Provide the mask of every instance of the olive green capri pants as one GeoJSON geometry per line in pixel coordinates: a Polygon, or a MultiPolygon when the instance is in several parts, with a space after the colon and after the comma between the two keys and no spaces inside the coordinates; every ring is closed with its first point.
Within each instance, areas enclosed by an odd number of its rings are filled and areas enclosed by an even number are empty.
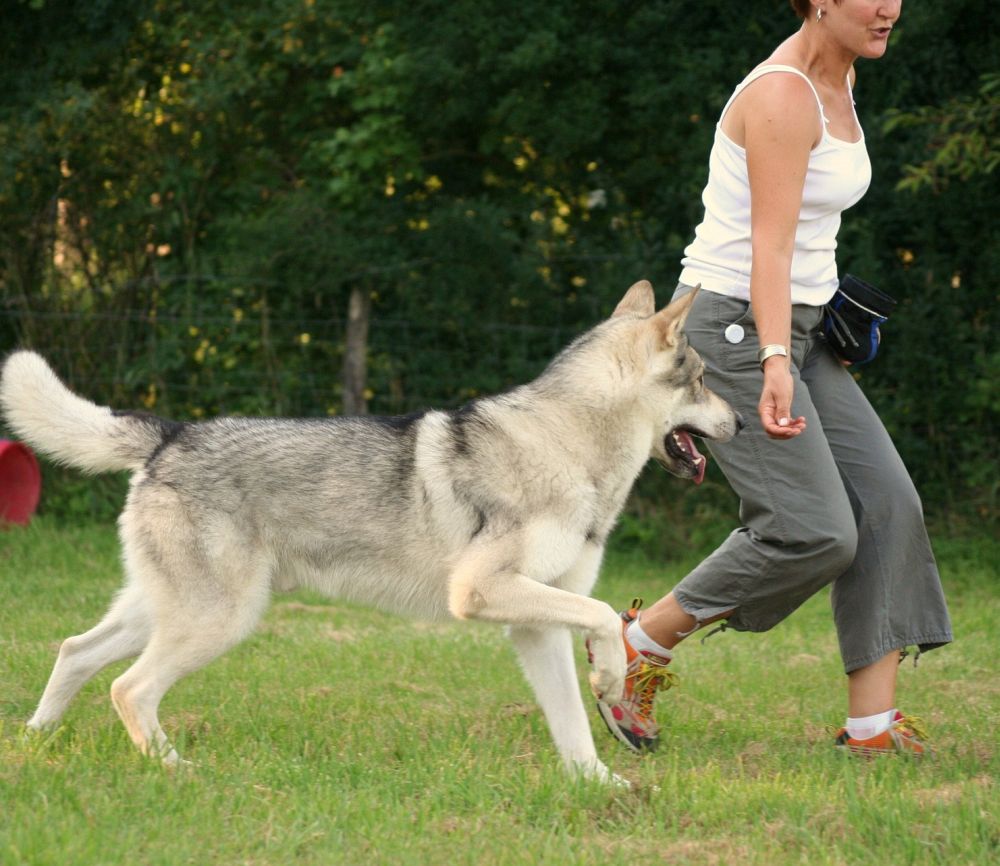
{"type": "MultiPolygon", "coordinates": [[[[914,645],[922,652],[952,641],[951,625],[918,494],[888,434],[848,369],[841,365],[820,335],[822,308],[794,304],[792,315],[793,416],[805,416],[808,429],[788,441],[771,440],[764,432],[757,413],[763,378],[756,358],[759,342],[749,303],[703,289],[694,302],[685,327],[690,343],[704,359],[706,383],[747,418],[747,427],[729,443],[708,443],[711,452],[740,499],[740,527],[674,588],[675,597],[684,610],[701,622],[731,610],[726,627],[758,633],[772,628],[823,587],[832,584],[832,607],[846,673],[876,662],[890,652],[914,645]]],[[[691,290],[681,284],[675,298],[691,290]]]]}

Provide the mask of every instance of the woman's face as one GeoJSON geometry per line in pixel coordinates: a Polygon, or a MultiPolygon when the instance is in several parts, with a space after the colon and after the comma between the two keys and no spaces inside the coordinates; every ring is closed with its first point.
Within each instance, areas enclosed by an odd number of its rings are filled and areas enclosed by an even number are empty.
{"type": "Polygon", "coordinates": [[[838,3],[833,0],[828,0],[821,5],[825,13],[821,23],[850,51],[860,57],[877,58],[884,55],[892,28],[900,16],[902,0],[842,0],[838,3]]]}

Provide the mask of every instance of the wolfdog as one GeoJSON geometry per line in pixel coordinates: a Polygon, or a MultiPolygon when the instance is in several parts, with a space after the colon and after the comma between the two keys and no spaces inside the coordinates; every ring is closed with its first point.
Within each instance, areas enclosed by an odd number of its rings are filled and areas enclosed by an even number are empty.
{"type": "Polygon", "coordinates": [[[134,473],[119,527],[127,580],[103,619],[88,632],[65,640],[29,728],[46,729],[57,724],[75,694],[98,671],[117,660],[139,657],[111,686],[111,700],[135,745],[171,764],[181,760],[158,722],[158,704],[171,686],[249,636],[274,592],[301,587],[423,618],[477,619],[505,624],[567,768],[582,775],[610,778],[596,752],[575,672],[570,628],[584,632],[593,653],[592,691],[612,701],[622,696],[626,664],[619,615],[609,605],[588,597],[598,573],[604,545],[637,475],[650,455],[678,476],[702,480],[705,462],[690,434],[726,442],[743,423],[732,407],[704,386],[701,361],[681,331],[694,292],[655,312],[652,286],[643,280],[628,290],[611,317],[577,338],[533,382],[453,411],[432,411],[401,417],[302,419],[224,417],[192,424],[98,406],[68,391],[39,354],[21,349],[8,357],[0,377],[0,405],[12,429],[40,452],[87,472],[130,470],[134,473]]]}

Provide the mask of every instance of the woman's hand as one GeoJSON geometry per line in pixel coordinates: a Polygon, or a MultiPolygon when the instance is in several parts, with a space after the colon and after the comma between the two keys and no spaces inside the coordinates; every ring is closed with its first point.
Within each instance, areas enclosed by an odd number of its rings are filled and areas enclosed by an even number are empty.
{"type": "Polygon", "coordinates": [[[806,429],[806,419],[802,416],[792,418],[791,407],[794,390],[794,382],[788,364],[788,359],[779,355],[764,361],[764,379],[761,397],[758,406],[758,412],[765,431],[770,438],[781,440],[794,438],[806,429]]]}

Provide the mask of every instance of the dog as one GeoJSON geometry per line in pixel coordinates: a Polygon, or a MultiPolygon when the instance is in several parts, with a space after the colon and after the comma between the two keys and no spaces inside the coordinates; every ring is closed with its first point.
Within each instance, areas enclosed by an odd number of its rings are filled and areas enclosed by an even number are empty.
{"type": "Polygon", "coordinates": [[[428,411],[407,416],[304,419],[223,417],[201,422],[174,422],[143,413],[102,408],[70,392],[38,353],[21,349],[8,356],[0,376],[0,406],[13,432],[50,458],[88,472],[133,471],[119,526],[127,581],[98,625],[64,641],[29,729],[55,727],[78,690],[108,663],[139,656],[111,685],[111,701],[139,750],[173,765],[181,760],[158,722],[158,705],[170,686],[242,641],[255,628],[273,593],[301,587],[425,619],[478,619],[506,625],[564,764],[573,772],[606,780],[611,776],[597,755],[574,667],[571,630],[584,632],[594,659],[589,683],[595,695],[613,701],[622,697],[626,664],[620,615],[606,603],[591,598],[606,540],[639,472],[651,455],[673,474],[700,482],[706,463],[690,436],[727,442],[743,424],[731,406],[704,386],[702,362],[681,331],[694,291],[656,313],[652,286],[643,280],[629,289],[610,318],[578,337],[533,382],[451,411],[428,411]]]}

